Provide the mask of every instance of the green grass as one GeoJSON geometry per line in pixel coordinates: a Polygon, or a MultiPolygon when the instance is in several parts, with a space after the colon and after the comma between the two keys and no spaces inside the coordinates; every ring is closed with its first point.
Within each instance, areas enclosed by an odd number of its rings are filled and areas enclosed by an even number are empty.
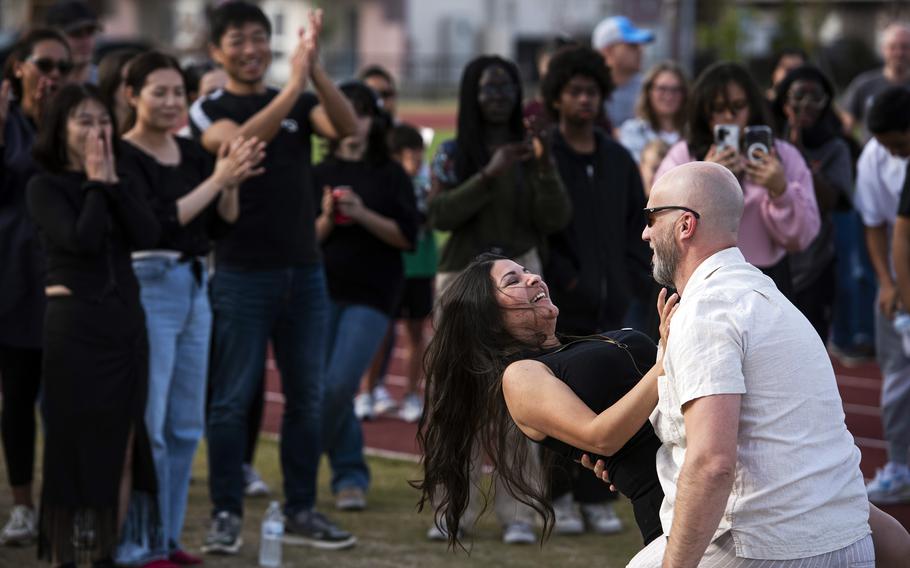
{"type": "MultiPolygon", "coordinates": [[[[418,464],[370,457],[373,479],[367,511],[357,513],[335,512],[328,486],[328,469],[324,463],[321,471],[318,508],[358,537],[359,542],[354,548],[344,551],[324,551],[288,546],[284,546],[284,567],[345,567],[501,566],[508,567],[542,566],[611,568],[624,566],[641,546],[641,540],[633,521],[630,505],[622,500],[616,509],[628,528],[622,534],[607,537],[588,535],[576,537],[553,537],[542,546],[505,546],[500,541],[500,532],[493,514],[484,515],[475,531],[473,542],[465,543],[471,553],[448,551],[444,544],[428,542],[424,535],[432,520],[428,513],[417,514],[415,507],[418,495],[406,482],[420,476],[418,464]]],[[[183,543],[190,551],[198,551],[205,534],[210,507],[206,479],[205,452],[200,450],[195,463],[183,543]]],[[[259,524],[269,502],[264,499],[247,499],[243,538],[245,543],[240,555],[235,557],[206,557],[206,566],[235,568],[255,566],[257,561],[259,524]]],[[[281,488],[277,441],[262,439],[257,454],[257,468],[273,489],[281,488]]],[[[23,567],[39,565],[35,559],[35,548],[0,549],[0,567],[23,567]]],[[[0,495],[0,514],[4,523],[10,503],[9,492],[3,491],[0,495]]]]}

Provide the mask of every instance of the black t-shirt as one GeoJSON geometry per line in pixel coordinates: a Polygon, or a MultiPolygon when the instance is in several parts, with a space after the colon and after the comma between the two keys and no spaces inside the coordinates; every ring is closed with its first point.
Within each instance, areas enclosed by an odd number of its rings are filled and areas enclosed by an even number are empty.
{"type": "MultiPolygon", "coordinates": [[[[313,93],[303,93],[281,125],[279,131],[266,147],[266,156],[261,165],[265,170],[264,174],[249,179],[240,187],[240,214],[231,231],[215,244],[217,266],[237,269],[267,270],[320,261],[314,227],[316,211],[311,176],[311,140],[312,128],[309,116],[314,107],[318,105],[318,99],[313,93]]],[[[240,96],[222,89],[196,101],[190,110],[190,125],[195,138],[200,139],[203,132],[218,120],[229,119],[241,125],[262,109],[278,94],[278,90],[269,87],[265,93],[240,96]]]]}
{"type": "Polygon", "coordinates": [[[127,141],[123,142],[118,165],[136,183],[140,185],[161,226],[161,236],[158,243],[151,248],[177,251],[189,256],[204,256],[210,251],[210,239],[225,234],[229,226],[217,213],[218,197],[204,210],[186,225],[181,225],[178,220],[177,201],[200,185],[212,173],[213,159],[198,143],[179,137],[175,137],[180,153],[180,163],[176,165],[165,165],[143,150],[127,141]]]}
{"type": "MultiPolygon", "coordinates": [[[[580,398],[594,413],[600,413],[616,403],[634,387],[656,361],[656,346],[645,334],[627,329],[567,342],[563,347],[532,357],[544,364],[580,398]]],[[[604,460],[612,484],[632,501],[635,518],[646,543],[662,533],[659,511],[663,495],[656,472],[655,455],[661,444],[650,423],[646,421],[632,438],[611,457],[595,456],[604,460]]],[[[569,459],[578,460],[584,452],[561,441],[547,437],[539,443],[569,459]]]]}
{"type": "Polygon", "coordinates": [[[66,285],[74,296],[89,300],[103,300],[114,293],[127,301],[139,302],[139,286],[132,269],[131,250],[148,249],[159,240],[159,224],[140,190],[124,175],[116,185],[86,180],[84,173],[66,172],[61,174],[42,173],[35,176],[28,182],[27,197],[29,211],[41,233],[47,257],[46,285],[66,285]]]}
{"type": "Polygon", "coordinates": [[[908,162],[907,173],[901,193],[899,201],[898,215],[902,217],[906,217],[910,218],[910,162],[908,162]]]}
{"type": "MultiPolygon", "coordinates": [[[[403,263],[400,250],[385,243],[359,224],[336,225],[323,243],[323,253],[330,296],[337,303],[368,305],[389,315],[394,314],[404,280],[403,263]]],[[[352,162],[331,157],[314,168],[315,188],[348,186],[362,199],[364,206],[380,215],[393,219],[405,237],[414,245],[419,222],[412,181],[397,163],[390,160],[381,165],[373,166],[365,162],[352,162]]]]}

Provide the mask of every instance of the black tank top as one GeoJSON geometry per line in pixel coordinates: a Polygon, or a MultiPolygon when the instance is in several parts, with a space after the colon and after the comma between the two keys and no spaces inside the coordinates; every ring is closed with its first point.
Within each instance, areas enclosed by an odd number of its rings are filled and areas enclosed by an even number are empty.
{"type": "MultiPolygon", "coordinates": [[[[645,334],[632,330],[617,330],[600,335],[571,340],[561,347],[531,357],[544,364],[580,398],[594,413],[600,413],[614,404],[632,389],[655,363],[657,348],[645,334]]],[[[663,495],[656,472],[655,455],[661,443],[648,420],[636,434],[612,456],[591,456],[603,459],[613,485],[631,500],[636,519],[646,544],[662,534],[659,513],[663,495]]],[[[548,437],[539,442],[549,449],[569,459],[578,460],[584,452],[557,439],[548,437]]]]}

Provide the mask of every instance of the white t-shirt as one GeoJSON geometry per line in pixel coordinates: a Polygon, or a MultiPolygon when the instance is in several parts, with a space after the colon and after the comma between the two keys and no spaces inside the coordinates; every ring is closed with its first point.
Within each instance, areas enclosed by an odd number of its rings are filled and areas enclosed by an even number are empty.
{"type": "Polygon", "coordinates": [[[904,183],[909,159],[894,156],[873,137],[865,146],[858,161],[857,168],[857,177],[854,198],[854,205],[862,217],[864,225],[871,227],[887,225],[890,231],[896,220],[900,197],[904,183]]]}
{"type": "Polygon", "coordinates": [[[660,515],[665,534],[671,533],[678,477],[685,458],[687,442],[682,406],[697,398],[721,394],[741,394],[737,464],[731,493],[714,539],[731,530],[738,557],[775,560],[801,558],[830,552],[850,545],[870,533],[868,500],[860,468],[860,453],[846,427],[844,413],[831,363],[821,339],[807,320],[778,290],[772,281],[744,259],[738,248],[729,248],[713,254],[698,267],[689,280],[671,325],[670,339],[664,361],[666,375],[658,378],[659,403],[650,420],[663,443],[657,454],[657,471],[665,496],[660,515]]]}

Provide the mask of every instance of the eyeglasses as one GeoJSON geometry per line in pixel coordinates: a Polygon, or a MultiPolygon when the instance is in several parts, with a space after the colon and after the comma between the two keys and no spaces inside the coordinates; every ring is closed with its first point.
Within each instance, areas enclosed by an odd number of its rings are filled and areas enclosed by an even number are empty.
{"type": "Polygon", "coordinates": [[[736,115],[749,107],[749,102],[744,99],[734,101],[730,101],[725,104],[713,104],[710,111],[715,115],[720,115],[728,112],[733,115],[736,115]]]}
{"type": "Polygon", "coordinates": [[[652,227],[656,221],[656,215],[659,213],[672,210],[681,210],[692,214],[696,219],[700,219],[700,214],[696,211],[690,208],[682,206],[667,205],[669,206],[663,206],[648,208],[644,208],[643,210],[646,216],[647,227],[652,227]]]}
{"type": "Polygon", "coordinates": [[[73,63],[68,60],[55,60],[51,58],[30,58],[29,61],[43,74],[49,74],[56,68],[62,76],[68,75],[73,69],[73,63]]]}
{"type": "Polygon", "coordinates": [[[684,90],[682,86],[677,86],[653,85],[652,90],[659,94],[664,95],[678,95],[682,94],[684,90]]]}
{"type": "Polygon", "coordinates": [[[823,91],[808,89],[806,90],[800,89],[789,91],[788,95],[788,99],[791,103],[798,104],[803,104],[815,107],[822,107],[827,103],[828,99],[827,95],[823,91]]]}
{"type": "Polygon", "coordinates": [[[383,90],[377,91],[377,95],[382,99],[388,99],[393,98],[397,96],[397,92],[393,89],[383,90]]]}

